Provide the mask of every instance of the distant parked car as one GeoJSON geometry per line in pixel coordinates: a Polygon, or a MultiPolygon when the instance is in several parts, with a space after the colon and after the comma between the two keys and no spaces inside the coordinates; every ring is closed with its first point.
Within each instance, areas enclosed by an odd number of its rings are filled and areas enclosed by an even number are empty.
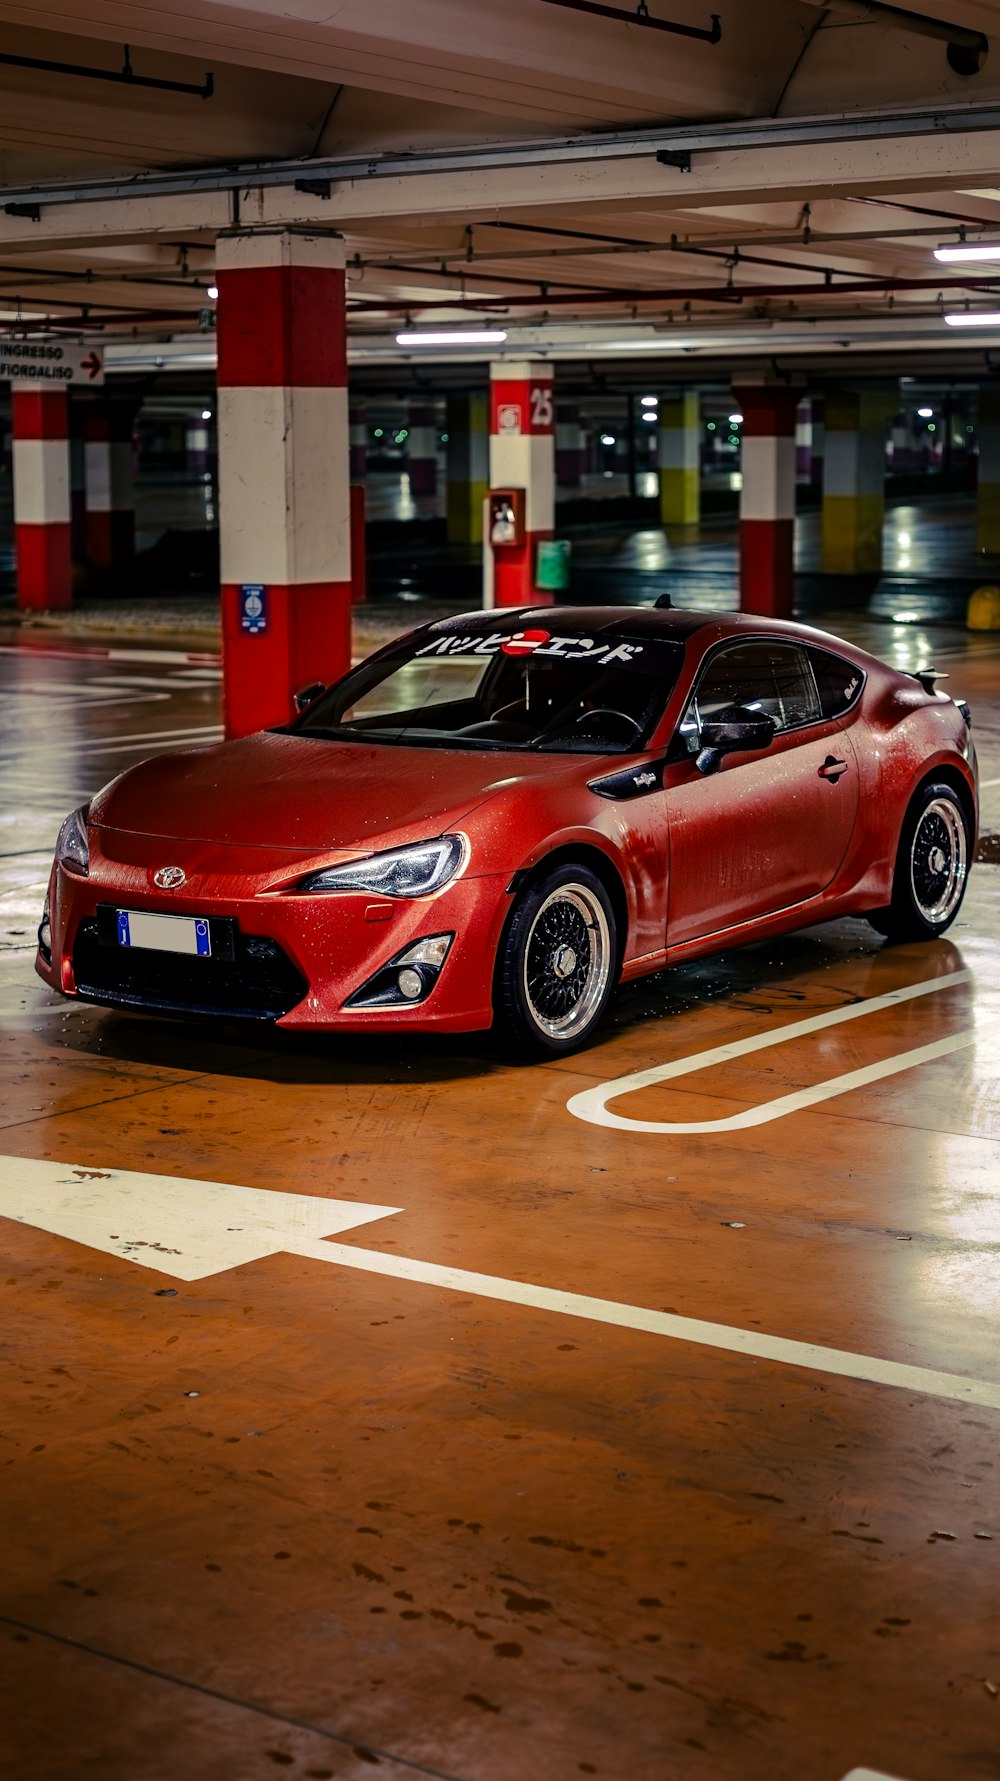
{"type": "Polygon", "coordinates": [[[383,648],[331,688],[311,688],[287,725],[240,740],[164,754],[124,773],[62,825],[40,934],[37,970],[55,989],[93,1002],[143,1010],[250,1017],[289,1029],[470,1031],[498,1024],[534,1052],[563,1053],[589,1040],[617,985],[677,962],[837,916],[864,915],[892,939],[932,939],[946,931],[962,901],[977,828],[977,770],[967,707],[933,688],[933,677],[898,672],[851,645],[803,625],[674,609],[544,609],[475,613],[425,626],[383,648]]]}

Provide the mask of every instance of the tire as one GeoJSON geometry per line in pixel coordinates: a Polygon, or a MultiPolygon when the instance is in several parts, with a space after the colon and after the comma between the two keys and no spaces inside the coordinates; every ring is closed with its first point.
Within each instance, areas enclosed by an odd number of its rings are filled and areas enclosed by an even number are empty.
{"type": "Polygon", "coordinates": [[[619,946],[613,907],[603,883],[585,865],[570,863],[555,868],[527,885],[516,904],[498,955],[494,1002],[497,1022],[520,1051],[539,1055],[563,1055],[588,1043],[612,996],[618,973],[619,946]]]}
{"type": "Polygon", "coordinates": [[[949,784],[929,783],[921,788],[908,808],[901,830],[893,881],[892,900],[888,907],[871,913],[868,921],[892,941],[932,940],[945,932],[957,915],[964,895],[971,856],[971,833],[968,818],[957,793],[949,784]]]}

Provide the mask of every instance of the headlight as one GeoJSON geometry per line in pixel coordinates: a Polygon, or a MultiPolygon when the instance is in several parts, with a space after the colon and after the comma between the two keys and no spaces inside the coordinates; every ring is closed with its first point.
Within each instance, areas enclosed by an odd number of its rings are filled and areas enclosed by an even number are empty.
{"type": "Polygon", "coordinates": [[[55,856],[60,863],[70,865],[85,876],[89,871],[89,847],[87,833],[87,822],[89,805],[83,805],[67,817],[61,827],[56,841],[55,856]]]}
{"type": "Polygon", "coordinates": [[[414,898],[430,894],[449,883],[465,859],[466,843],[460,835],[449,835],[428,843],[420,843],[326,869],[300,882],[295,890],[316,893],[360,890],[391,897],[414,898]]]}

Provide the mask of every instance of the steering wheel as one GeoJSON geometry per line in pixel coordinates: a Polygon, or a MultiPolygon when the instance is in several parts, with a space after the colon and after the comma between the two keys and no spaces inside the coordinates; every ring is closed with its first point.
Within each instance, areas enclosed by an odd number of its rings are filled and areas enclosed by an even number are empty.
{"type": "Polygon", "coordinates": [[[592,723],[596,719],[607,717],[618,720],[629,726],[630,730],[637,735],[641,733],[643,726],[641,722],[629,714],[615,708],[599,707],[590,711],[586,711],[579,714],[574,721],[574,728],[580,728],[592,723]]]}

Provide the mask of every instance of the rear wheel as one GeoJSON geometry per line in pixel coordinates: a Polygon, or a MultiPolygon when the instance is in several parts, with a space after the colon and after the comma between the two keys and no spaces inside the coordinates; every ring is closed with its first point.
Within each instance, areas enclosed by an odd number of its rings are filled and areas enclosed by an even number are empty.
{"type": "Polygon", "coordinates": [[[971,848],[970,824],[958,795],[950,785],[930,783],[921,789],[910,805],[902,827],[894,875],[891,905],[870,915],[871,923],[891,940],[901,941],[936,938],[950,926],[960,907],[966,886],[971,848]]]}
{"type": "Polygon", "coordinates": [[[555,869],[526,888],[515,908],[498,961],[496,1004],[497,1016],[520,1048],[557,1056],[587,1043],[614,992],[618,952],[615,918],[608,893],[596,875],[584,866],[571,863],[555,869]]]}

